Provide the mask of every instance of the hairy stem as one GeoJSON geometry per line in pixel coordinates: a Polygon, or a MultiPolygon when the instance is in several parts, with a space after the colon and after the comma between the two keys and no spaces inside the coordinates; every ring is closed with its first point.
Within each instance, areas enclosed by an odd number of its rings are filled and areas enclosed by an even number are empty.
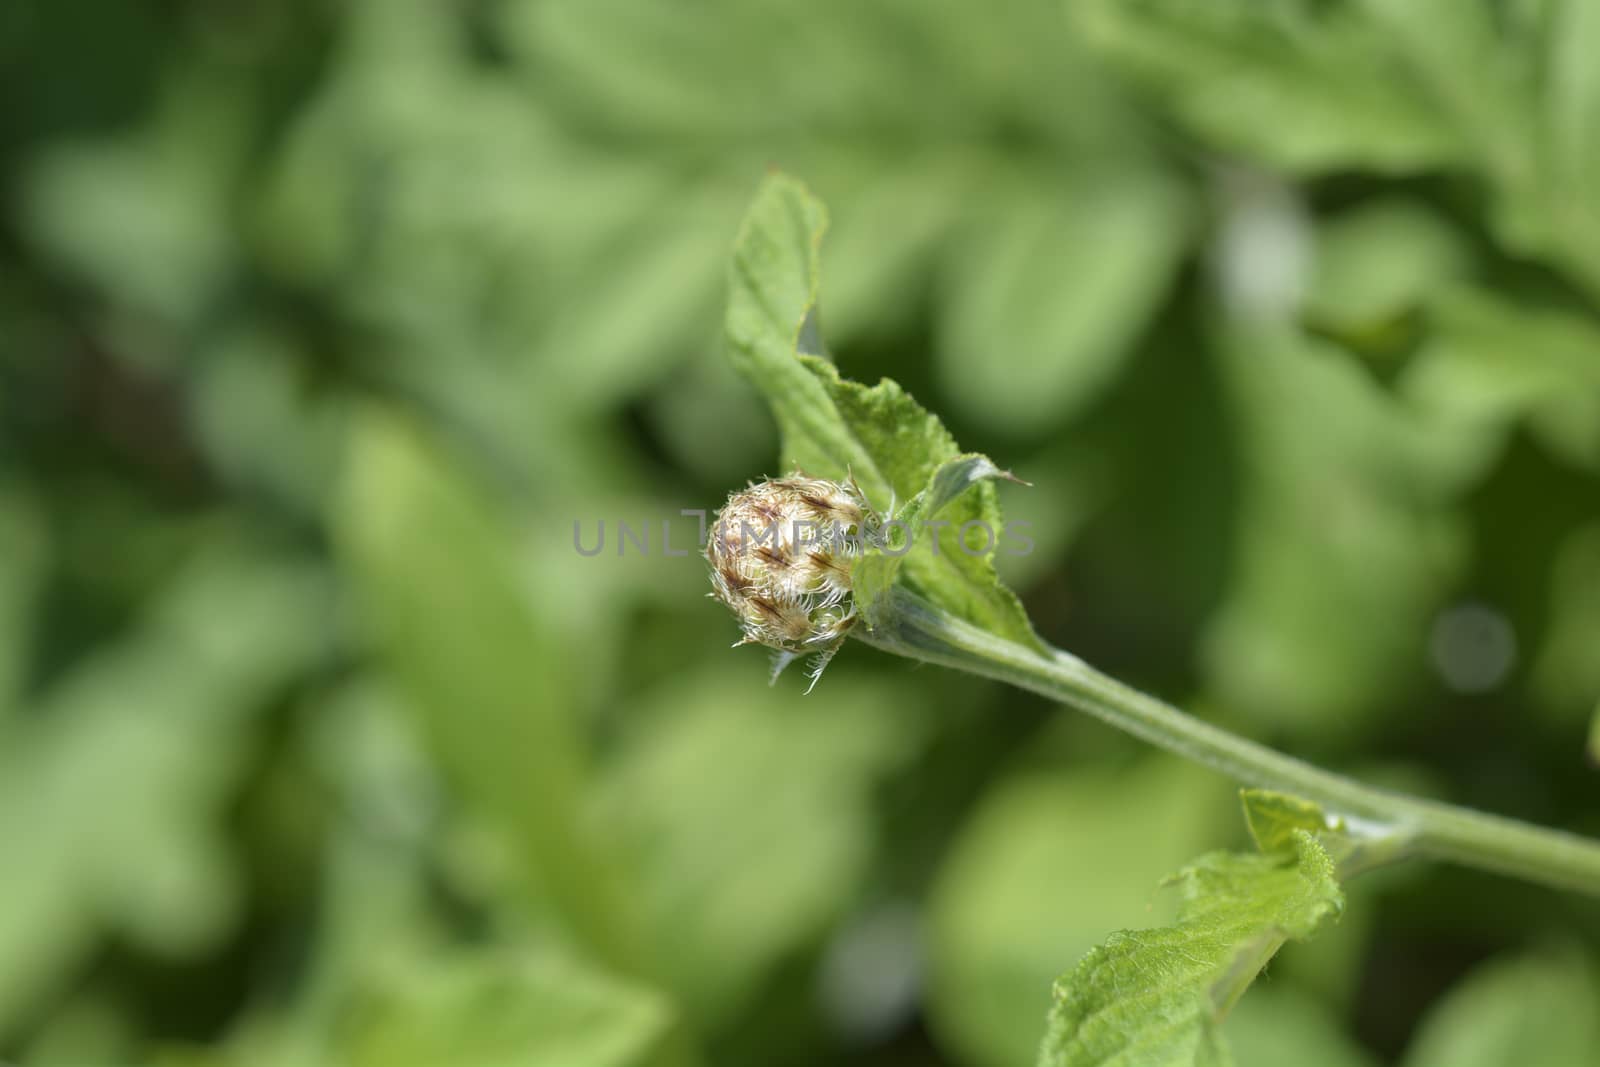
{"type": "Polygon", "coordinates": [[[1379,789],[1328,771],[1233,734],[1112,679],[1063,651],[1041,653],[988,633],[949,615],[904,588],[895,588],[874,606],[869,623],[853,635],[881,650],[997,679],[1077,708],[1168,751],[1209,766],[1245,785],[1291,793],[1319,803],[1330,812],[1383,823],[1404,836],[1412,853],[1600,897],[1600,842],[1510,819],[1379,789]]]}

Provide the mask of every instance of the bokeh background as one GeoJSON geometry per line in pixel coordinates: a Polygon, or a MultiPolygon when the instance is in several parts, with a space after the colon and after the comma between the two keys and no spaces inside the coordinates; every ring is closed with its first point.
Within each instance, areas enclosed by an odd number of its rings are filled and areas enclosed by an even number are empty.
{"type": "MultiPolygon", "coordinates": [[[[693,543],[692,517],[778,462],[771,417],[719,349],[724,266],[740,213],[769,165],[799,174],[831,205],[822,321],[847,376],[895,376],[975,448],[1035,483],[1002,492],[1008,517],[1032,522],[1036,551],[1000,561],[1046,638],[1245,734],[1368,779],[1600,834],[1600,775],[1584,753],[1600,675],[1600,6],[1583,0],[807,0],[5,0],[0,20],[0,1060],[31,1064],[627,1067],[635,1064],[1029,1066],[1054,978],[1111,930],[1162,921],[1161,877],[1204,850],[1246,844],[1230,785],[1021,693],[848,647],[809,697],[797,676],[775,686],[706,590],[702,561],[663,553],[693,543]],[[648,531],[650,553],[615,551],[622,522],[648,531]]],[[[1599,912],[1593,902],[1452,869],[1412,866],[1361,878],[1337,929],[1282,954],[1227,1025],[1243,1067],[1600,1063],[1599,912]]]]}

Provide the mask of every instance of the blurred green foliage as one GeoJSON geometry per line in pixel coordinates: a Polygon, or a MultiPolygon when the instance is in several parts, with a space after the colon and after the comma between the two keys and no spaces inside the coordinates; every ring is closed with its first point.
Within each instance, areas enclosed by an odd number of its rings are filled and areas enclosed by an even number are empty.
{"type": "MultiPolygon", "coordinates": [[[[369,1065],[920,1064],[1023,1067],[1033,1061],[1052,979],[1115,927],[1150,926],[1157,879],[1200,851],[1244,842],[1227,786],[1021,694],[848,648],[810,698],[766,675],[705,592],[701,562],[660,551],[694,542],[690,516],[776,462],[771,420],[719,349],[723,274],[738,216],[769,163],[803,176],[833,208],[822,308],[840,366],[856,380],[891,374],[973,446],[1036,484],[1003,491],[1009,516],[1033,521],[1037,552],[1003,562],[1045,638],[1251,735],[1354,773],[1556,825],[1600,833],[1600,792],[1584,751],[1600,687],[1600,12],[1588,0],[757,0],[162,0],[14,0],[0,8],[0,960],[0,1058],[30,1064],[369,1065]],[[652,553],[616,554],[619,523],[648,529],[652,553]],[[606,551],[575,553],[574,520],[588,543],[605,520],[606,551]]],[[[1588,903],[1457,871],[1416,868],[1353,882],[1343,922],[1310,947],[1290,946],[1227,1025],[1240,1064],[1593,1064],[1600,915],[1588,903]]]]}

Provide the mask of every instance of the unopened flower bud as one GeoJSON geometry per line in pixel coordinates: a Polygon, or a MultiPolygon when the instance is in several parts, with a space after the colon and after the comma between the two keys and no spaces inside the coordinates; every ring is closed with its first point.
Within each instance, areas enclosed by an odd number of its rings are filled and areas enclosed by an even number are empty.
{"type": "Polygon", "coordinates": [[[738,644],[759,643],[777,650],[773,675],[801,654],[816,653],[812,684],[855,621],[850,568],[874,533],[871,513],[857,487],[798,475],[758,483],[731,496],[711,525],[705,554],[711,566],[713,596],[728,606],[740,623],[744,635],[738,644]]]}

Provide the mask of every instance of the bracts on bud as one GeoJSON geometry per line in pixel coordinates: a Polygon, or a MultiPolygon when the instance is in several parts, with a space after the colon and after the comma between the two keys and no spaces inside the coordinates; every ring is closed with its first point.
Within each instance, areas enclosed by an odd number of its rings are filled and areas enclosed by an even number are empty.
{"type": "Polygon", "coordinates": [[[845,484],[795,474],[758,483],[732,495],[711,526],[706,548],[715,597],[731,609],[744,632],[739,644],[758,643],[774,649],[773,678],[794,659],[812,654],[812,686],[856,620],[851,583],[851,565],[881,536],[876,519],[853,481],[845,484]]]}

